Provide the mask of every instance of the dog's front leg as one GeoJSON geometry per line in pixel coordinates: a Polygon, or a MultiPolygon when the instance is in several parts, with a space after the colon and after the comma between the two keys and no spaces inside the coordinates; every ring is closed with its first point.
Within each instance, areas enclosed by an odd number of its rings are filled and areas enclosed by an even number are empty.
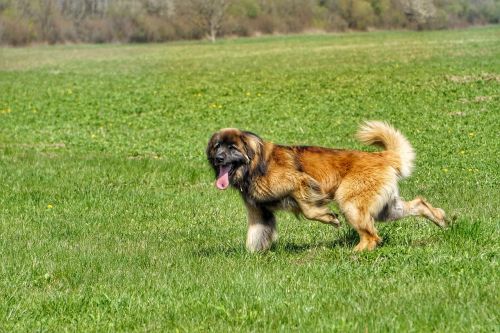
{"type": "Polygon", "coordinates": [[[276,220],[272,212],[264,207],[246,202],[246,205],[248,217],[248,228],[246,244],[248,251],[253,252],[264,251],[269,249],[274,241],[277,240],[276,220]]]}

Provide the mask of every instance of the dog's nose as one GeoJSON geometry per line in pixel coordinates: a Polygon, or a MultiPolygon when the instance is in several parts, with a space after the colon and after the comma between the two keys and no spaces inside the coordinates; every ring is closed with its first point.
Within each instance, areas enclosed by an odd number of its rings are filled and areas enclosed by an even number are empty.
{"type": "Polygon", "coordinates": [[[221,163],[224,162],[225,157],[221,154],[219,154],[215,156],[215,160],[217,163],[221,163]]]}

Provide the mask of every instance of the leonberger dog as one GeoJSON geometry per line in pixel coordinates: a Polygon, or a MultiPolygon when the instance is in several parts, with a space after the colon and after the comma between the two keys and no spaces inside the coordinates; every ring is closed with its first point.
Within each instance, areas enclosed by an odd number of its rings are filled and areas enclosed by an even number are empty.
{"type": "Polygon", "coordinates": [[[314,146],[287,146],[275,144],[264,140],[254,133],[232,128],[222,129],[211,136],[206,152],[209,162],[215,171],[216,179],[215,184],[218,189],[224,190],[231,186],[240,192],[248,213],[248,230],[246,242],[247,249],[252,252],[268,250],[277,238],[275,211],[281,209],[336,227],[341,226],[337,217],[328,207],[329,202],[335,200],[349,224],[358,232],[360,240],[354,251],[373,250],[381,241],[374,224],[375,221],[393,221],[408,216],[423,216],[442,228],[446,226],[445,213],[442,209],[434,207],[420,196],[410,201],[404,201],[399,195],[398,180],[410,176],[415,156],[414,150],[403,134],[385,122],[371,121],[364,123],[357,133],[357,138],[364,144],[381,146],[384,150],[375,152],[326,148],[314,146]]]}

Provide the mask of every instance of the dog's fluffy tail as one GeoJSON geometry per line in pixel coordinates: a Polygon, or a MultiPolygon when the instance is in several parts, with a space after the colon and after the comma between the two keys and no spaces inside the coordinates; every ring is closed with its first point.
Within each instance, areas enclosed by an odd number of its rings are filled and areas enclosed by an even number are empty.
{"type": "Polygon", "coordinates": [[[410,176],[413,169],[413,162],[415,158],[415,153],[410,143],[402,133],[387,123],[379,121],[367,121],[359,127],[356,137],[363,143],[369,145],[376,145],[381,146],[388,151],[393,151],[400,161],[398,169],[401,177],[404,178],[410,176]]]}

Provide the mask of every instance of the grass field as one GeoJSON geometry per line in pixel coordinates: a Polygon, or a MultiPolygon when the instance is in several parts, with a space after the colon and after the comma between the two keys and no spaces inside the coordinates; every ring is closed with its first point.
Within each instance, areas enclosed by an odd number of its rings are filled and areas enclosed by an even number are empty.
{"type": "Polygon", "coordinates": [[[191,42],[149,45],[78,45],[0,49],[0,332],[51,331],[205,331],[446,332],[500,332],[499,216],[500,90],[500,26],[464,30],[432,32],[382,32],[228,40],[215,43],[191,42]],[[274,142],[365,149],[353,137],[359,123],[366,119],[387,120],[406,134],[418,154],[414,175],[401,183],[401,194],[408,199],[420,194],[455,218],[455,223],[445,231],[419,218],[378,225],[384,244],[372,253],[353,254],[357,236],[344,222],[340,231],[284,213],[278,215],[280,240],[269,253],[252,255],[245,251],[246,214],[237,191],[218,192],[204,154],[205,146],[212,132],[224,126],[249,129],[274,142]]]}

